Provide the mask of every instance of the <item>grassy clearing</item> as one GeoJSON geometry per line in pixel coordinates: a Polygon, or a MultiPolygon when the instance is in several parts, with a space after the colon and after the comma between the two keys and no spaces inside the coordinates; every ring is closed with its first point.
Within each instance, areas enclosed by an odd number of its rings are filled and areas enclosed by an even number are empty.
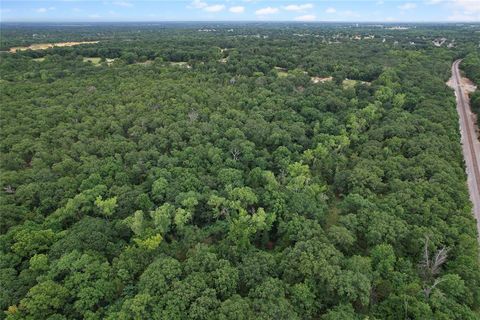
{"type": "Polygon", "coordinates": [[[274,67],[274,68],[277,73],[278,77],[283,78],[283,77],[287,77],[288,75],[288,70],[284,68],[280,67],[274,67]]]}
{"type": "Polygon", "coordinates": [[[83,62],[89,62],[93,64],[94,65],[99,65],[101,61],[101,58],[97,57],[84,57],[83,60],[83,62]]]}
{"type": "Polygon", "coordinates": [[[362,84],[367,85],[367,86],[371,84],[370,82],[357,80],[347,79],[345,79],[342,84],[344,88],[353,88],[358,83],[362,84]]]}
{"type": "Polygon", "coordinates": [[[43,62],[45,59],[45,57],[40,57],[42,58],[33,58],[32,61],[39,62],[43,62]]]}
{"type": "Polygon", "coordinates": [[[348,89],[346,88],[351,88],[355,87],[355,86],[357,82],[356,80],[346,79],[345,79],[342,84],[343,84],[343,88],[348,89]]]}
{"type": "Polygon", "coordinates": [[[173,66],[184,67],[189,69],[192,67],[187,63],[189,62],[170,62],[170,65],[173,66]]]}

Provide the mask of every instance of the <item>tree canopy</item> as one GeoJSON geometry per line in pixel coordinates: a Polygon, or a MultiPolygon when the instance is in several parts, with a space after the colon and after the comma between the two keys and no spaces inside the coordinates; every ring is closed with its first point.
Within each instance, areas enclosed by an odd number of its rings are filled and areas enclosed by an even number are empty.
{"type": "Polygon", "coordinates": [[[474,79],[479,67],[478,52],[479,31],[466,26],[422,26],[400,31],[384,27],[361,25],[220,24],[200,32],[204,25],[156,26],[145,25],[61,26],[11,26],[2,30],[1,47],[33,44],[32,33],[46,42],[99,40],[99,43],[0,54],[0,184],[0,234],[0,318],[11,319],[478,319],[480,315],[480,268],[476,227],[468,195],[453,91],[446,86],[452,60],[465,55],[466,72],[474,79]],[[431,41],[441,36],[455,39],[454,46],[435,47],[431,41]]]}

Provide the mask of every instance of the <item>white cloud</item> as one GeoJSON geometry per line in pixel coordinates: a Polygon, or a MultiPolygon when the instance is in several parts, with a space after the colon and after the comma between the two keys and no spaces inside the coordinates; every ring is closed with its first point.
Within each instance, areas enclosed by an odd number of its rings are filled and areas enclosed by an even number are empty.
{"type": "Polygon", "coordinates": [[[401,10],[411,10],[416,8],[418,6],[414,3],[408,2],[410,3],[405,3],[397,7],[401,10]]]}
{"type": "Polygon", "coordinates": [[[258,15],[262,16],[263,15],[268,15],[278,13],[279,9],[278,8],[270,7],[266,7],[255,11],[255,14],[258,15]]]}
{"type": "Polygon", "coordinates": [[[79,8],[76,8],[76,7],[72,9],[72,11],[77,12],[82,12],[83,10],[79,8]]]}
{"type": "Polygon", "coordinates": [[[476,0],[424,0],[429,5],[441,5],[445,7],[451,13],[450,16],[446,17],[447,21],[467,22],[480,22],[480,1],[476,0]]]}
{"type": "Polygon", "coordinates": [[[447,18],[449,21],[462,22],[470,22],[479,21],[480,19],[480,15],[479,15],[475,17],[474,15],[457,12],[454,12],[452,15],[447,18]]]}
{"type": "Polygon", "coordinates": [[[94,19],[101,18],[101,15],[97,14],[92,14],[87,17],[94,19]]]}
{"type": "Polygon", "coordinates": [[[38,13],[46,13],[48,11],[55,10],[55,7],[50,7],[46,8],[42,7],[43,8],[39,8],[35,10],[38,13]]]}
{"type": "Polygon", "coordinates": [[[214,13],[222,11],[225,9],[225,5],[216,4],[218,5],[213,5],[204,7],[203,10],[207,11],[208,12],[214,13]]]}
{"type": "Polygon", "coordinates": [[[376,3],[376,5],[384,5],[384,0],[378,0],[376,3]]]}
{"type": "Polygon", "coordinates": [[[452,0],[453,5],[457,7],[461,8],[464,10],[464,14],[469,14],[480,13],[480,1],[476,0],[452,0]]]}
{"type": "Polygon", "coordinates": [[[115,1],[117,2],[113,2],[111,3],[117,6],[126,7],[133,7],[133,4],[129,2],[123,1],[115,1]]]}
{"type": "Polygon", "coordinates": [[[336,13],[336,9],[332,7],[328,7],[330,8],[327,8],[325,12],[331,14],[336,13]]]}
{"type": "Polygon", "coordinates": [[[245,7],[241,6],[233,6],[235,7],[230,7],[229,10],[230,12],[235,13],[243,13],[245,11],[245,7]]]}
{"type": "Polygon", "coordinates": [[[194,0],[190,3],[190,7],[193,8],[201,9],[207,7],[208,5],[207,3],[200,0],[194,0]]]}
{"type": "Polygon", "coordinates": [[[196,9],[200,9],[210,13],[216,13],[224,10],[226,7],[225,5],[221,4],[208,5],[208,3],[201,0],[194,0],[186,7],[192,9],[192,8],[196,9]]]}
{"type": "Polygon", "coordinates": [[[299,12],[303,12],[314,7],[313,4],[309,3],[305,4],[301,4],[299,5],[292,4],[294,5],[288,5],[284,7],[283,8],[288,11],[299,12]]]}
{"type": "Polygon", "coordinates": [[[450,21],[480,21],[480,1],[476,0],[426,0],[426,3],[430,5],[442,5],[446,7],[450,12],[454,12],[447,18],[450,21]]]}
{"type": "Polygon", "coordinates": [[[316,20],[316,16],[312,14],[308,14],[306,15],[298,16],[294,18],[294,20],[299,21],[314,21],[316,20]]]}

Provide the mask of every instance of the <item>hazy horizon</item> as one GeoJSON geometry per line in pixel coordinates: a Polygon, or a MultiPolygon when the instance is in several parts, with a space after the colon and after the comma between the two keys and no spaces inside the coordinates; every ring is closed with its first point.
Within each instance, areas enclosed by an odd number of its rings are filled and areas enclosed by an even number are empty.
{"type": "Polygon", "coordinates": [[[177,1],[98,1],[94,0],[18,1],[5,0],[1,1],[0,22],[77,22],[210,22],[214,21],[223,22],[349,22],[358,23],[362,22],[387,23],[430,23],[449,22],[453,23],[464,22],[471,23],[480,22],[480,1],[472,0],[395,0],[391,1],[377,0],[343,1],[301,1],[297,0],[287,1],[255,0],[219,0],[215,1],[205,0],[177,1]]]}

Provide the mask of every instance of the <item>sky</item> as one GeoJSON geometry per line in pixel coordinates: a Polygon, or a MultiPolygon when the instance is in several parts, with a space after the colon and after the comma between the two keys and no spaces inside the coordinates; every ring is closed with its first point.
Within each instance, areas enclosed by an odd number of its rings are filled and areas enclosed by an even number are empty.
{"type": "Polygon", "coordinates": [[[93,0],[56,0],[52,1],[36,0],[0,0],[0,21],[5,22],[107,22],[148,21],[313,21],[396,22],[480,22],[480,0],[338,0],[334,1],[320,0],[313,1],[285,0],[278,1],[266,0],[190,0],[186,1],[158,0],[121,0],[117,1],[93,0]]]}

